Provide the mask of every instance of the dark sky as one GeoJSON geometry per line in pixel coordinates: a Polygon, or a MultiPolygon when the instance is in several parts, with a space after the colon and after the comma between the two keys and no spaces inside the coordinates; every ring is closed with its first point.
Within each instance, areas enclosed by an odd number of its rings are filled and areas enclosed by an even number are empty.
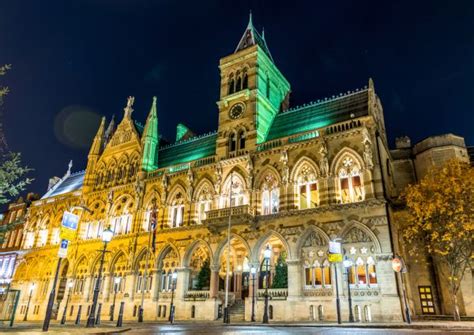
{"type": "Polygon", "coordinates": [[[292,85],[292,106],[367,85],[368,78],[373,76],[377,93],[382,99],[389,138],[392,144],[396,136],[409,135],[415,142],[430,135],[451,132],[465,137],[467,144],[474,145],[474,88],[472,81],[474,74],[474,1],[286,1],[130,0],[0,1],[0,64],[11,63],[14,67],[0,83],[9,86],[11,91],[3,107],[3,121],[8,142],[12,150],[22,152],[24,161],[35,169],[33,191],[44,193],[49,176],[64,174],[69,160],[74,159],[74,170],[84,169],[91,138],[98,125],[99,115],[122,117],[127,95],[136,96],[134,118],[144,121],[154,95],[158,96],[159,130],[168,138],[174,138],[176,123],[183,122],[199,133],[216,130],[219,86],[218,59],[233,52],[247,24],[249,10],[253,10],[254,24],[260,30],[264,26],[266,39],[276,64],[292,85]]]}

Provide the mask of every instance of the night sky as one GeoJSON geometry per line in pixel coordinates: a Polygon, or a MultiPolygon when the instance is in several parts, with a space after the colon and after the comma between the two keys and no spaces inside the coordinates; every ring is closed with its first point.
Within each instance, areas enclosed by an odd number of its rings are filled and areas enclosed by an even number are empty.
{"type": "Polygon", "coordinates": [[[377,94],[381,97],[389,139],[393,148],[395,136],[408,135],[415,142],[431,135],[450,132],[465,137],[467,145],[474,145],[474,88],[472,81],[474,74],[474,1],[332,1],[264,1],[92,0],[42,1],[2,0],[0,4],[0,64],[13,64],[13,69],[5,76],[0,78],[0,85],[8,85],[11,91],[3,106],[3,123],[10,150],[22,152],[25,163],[36,170],[33,175],[36,179],[30,189],[41,194],[45,193],[49,176],[65,174],[69,160],[74,159],[74,171],[85,169],[88,148],[99,123],[99,116],[122,118],[128,95],[135,95],[134,118],[144,122],[154,95],[158,97],[159,128],[166,138],[173,139],[177,122],[182,122],[200,134],[217,129],[217,102],[219,91],[218,60],[233,52],[247,24],[249,9],[253,12],[254,23],[258,30],[265,28],[265,37],[276,64],[292,85],[292,106],[366,86],[369,77],[373,77],[377,94]]]}

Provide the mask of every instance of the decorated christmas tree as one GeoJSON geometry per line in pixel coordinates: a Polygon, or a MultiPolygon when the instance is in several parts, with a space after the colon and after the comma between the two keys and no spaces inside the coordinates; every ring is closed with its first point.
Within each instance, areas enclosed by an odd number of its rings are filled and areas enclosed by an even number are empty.
{"type": "Polygon", "coordinates": [[[210,284],[210,274],[211,276],[210,264],[209,259],[206,259],[203,263],[203,264],[198,275],[198,281],[196,287],[198,290],[202,290],[205,288],[209,288],[210,284]]]}
{"type": "Polygon", "coordinates": [[[278,258],[275,268],[275,275],[273,279],[272,286],[272,288],[287,288],[288,286],[288,270],[286,262],[286,254],[282,253],[281,253],[278,258]]]}

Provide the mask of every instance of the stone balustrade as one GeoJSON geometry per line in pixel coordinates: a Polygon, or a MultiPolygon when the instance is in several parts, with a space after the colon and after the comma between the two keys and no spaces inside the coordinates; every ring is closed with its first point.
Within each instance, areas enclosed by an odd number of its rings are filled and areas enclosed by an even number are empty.
{"type": "MultiPolygon", "coordinates": [[[[286,300],[288,295],[288,289],[286,288],[272,288],[268,289],[268,294],[271,300],[286,300]]],[[[264,289],[258,289],[257,294],[257,299],[261,300],[265,298],[265,294],[266,290],[264,289]]]]}
{"type": "Polygon", "coordinates": [[[198,301],[203,301],[209,299],[210,295],[210,291],[208,290],[188,290],[185,295],[185,300],[198,301]]]}
{"type": "Polygon", "coordinates": [[[248,205],[240,205],[242,206],[237,206],[229,208],[227,208],[212,210],[206,212],[206,220],[209,220],[229,217],[230,213],[232,216],[245,215],[254,215],[254,212],[252,208],[248,205]]]}

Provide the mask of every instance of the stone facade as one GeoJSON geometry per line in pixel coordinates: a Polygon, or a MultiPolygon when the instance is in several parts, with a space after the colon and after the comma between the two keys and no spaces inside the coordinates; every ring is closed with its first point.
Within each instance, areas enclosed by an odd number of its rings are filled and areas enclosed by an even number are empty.
{"type": "MultiPolygon", "coordinates": [[[[30,308],[29,320],[44,318],[48,294],[51,290],[57,259],[61,219],[65,211],[72,211],[80,217],[78,232],[61,265],[53,316],[60,317],[67,302],[67,319],[87,319],[99,265],[102,232],[107,226],[114,230],[114,238],[107,246],[99,297],[102,319],[118,313],[119,302],[125,302],[124,319],[135,319],[143,301],[145,320],[167,320],[173,297],[177,319],[215,320],[221,316],[226,276],[229,272],[229,299],[232,318],[250,320],[253,293],[256,297],[256,318],[262,318],[265,282],[270,281],[270,319],[282,321],[336,320],[336,279],[339,284],[342,318],[348,319],[348,280],[351,288],[355,318],[359,321],[400,321],[402,317],[399,284],[391,267],[394,248],[392,235],[397,232],[390,219],[387,201],[398,194],[405,184],[414,180],[417,161],[405,152],[424,149],[407,145],[398,152],[388,150],[382,107],[371,79],[367,87],[289,109],[290,85],[275,65],[265,41],[250,22],[235,52],[220,61],[221,81],[218,131],[195,137],[184,125],[179,125],[176,143],[166,145],[159,135],[157,103],[154,98],[145,127],[132,120],[133,98],[129,98],[121,121],[116,127],[113,119],[106,128],[104,119],[91,146],[86,171],[73,173],[69,169],[63,178],[54,181],[47,193],[30,207],[21,246],[25,253],[17,264],[13,286],[26,293],[32,282],[36,283],[30,308]],[[341,239],[345,253],[355,263],[346,271],[341,264],[328,263],[328,242],[337,238],[341,239]],[[288,272],[286,287],[272,287],[281,259],[288,272]],[[207,260],[210,266],[210,280],[202,285],[197,278],[207,260]],[[265,248],[271,249],[270,270],[262,263],[265,248]],[[149,230],[156,219],[156,232],[149,230]],[[256,269],[256,276],[252,278],[251,267],[256,269]]],[[[23,318],[27,296],[22,294],[18,319],[23,318]]],[[[419,153],[420,160],[428,159],[419,153]]]]}

